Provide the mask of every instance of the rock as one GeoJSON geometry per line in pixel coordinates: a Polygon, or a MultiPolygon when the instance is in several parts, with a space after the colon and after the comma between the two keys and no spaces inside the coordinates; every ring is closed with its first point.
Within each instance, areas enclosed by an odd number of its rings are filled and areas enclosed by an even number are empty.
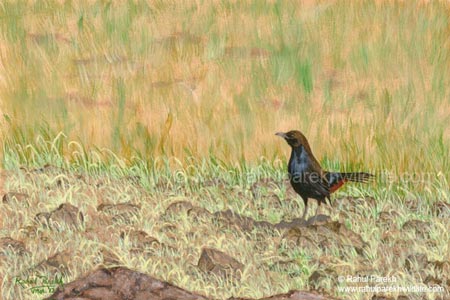
{"type": "Polygon", "coordinates": [[[345,197],[337,199],[336,199],[331,203],[332,207],[337,208],[338,208],[339,212],[345,214],[354,213],[358,211],[359,209],[363,209],[365,207],[375,207],[376,205],[376,201],[377,200],[372,197],[366,197],[362,198],[358,197],[345,197]]]}
{"type": "Polygon", "coordinates": [[[71,254],[69,251],[62,251],[64,252],[59,252],[45,260],[43,263],[48,264],[46,265],[51,266],[57,268],[64,266],[67,266],[68,262],[69,261],[70,261],[72,255],[71,254]]]}
{"type": "Polygon", "coordinates": [[[400,214],[396,211],[392,209],[388,211],[383,211],[379,214],[378,219],[381,223],[391,226],[395,224],[397,219],[399,218],[400,214]]]}
{"type": "Polygon", "coordinates": [[[165,178],[160,178],[155,184],[155,188],[156,190],[164,192],[164,191],[171,190],[173,187],[173,183],[169,182],[171,181],[165,178]]]}
{"type": "Polygon", "coordinates": [[[429,237],[429,233],[431,229],[431,224],[428,222],[423,221],[419,220],[410,220],[403,224],[402,229],[405,230],[413,230],[419,235],[422,237],[427,238],[429,237]]]}
{"type": "Polygon", "coordinates": [[[224,179],[218,178],[215,178],[211,179],[205,180],[200,184],[204,187],[215,187],[222,190],[223,188],[224,190],[227,186],[227,184],[224,179]]]}
{"type": "Polygon", "coordinates": [[[58,208],[53,211],[49,213],[40,213],[35,216],[35,221],[49,226],[51,228],[60,231],[65,230],[63,224],[73,229],[81,229],[84,222],[84,217],[77,207],[67,203],[62,203],[58,208]]]}
{"type": "Polygon", "coordinates": [[[338,275],[345,274],[359,274],[373,270],[367,270],[371,263],[362,258],[358,258],[353,261],[351,265],[344,259],[339,258],[331,255],[322,255],[317,259],[318,265],[317,271],[325,271],[325,272],[334,284],[335,287],[337,285],[336,278],[338,278],[338,275]]]}
{"type": "Polygon", "coordinates": [[[404,245],[402,241],[400,239],[400,242],[396,244],[392,245],[381,243],[379,244],[377,248],[377,252],[380,257],[382,257],[389,253],[391,253],[395,259],[390,263],[399,267],[403,267],[403,263],[406,256],[410,254],[413,250],[410,246],[411,245],[404,245]]]}
{"type": "Polygon", "coordinates": [[[313,300],[331,300],[336,298],[334,298],[320,295],[312,292],[297,291],[293,291],[286,294],[284,294],[276,295],[271,297],[260,299],[263,300],[313,300]]]}
{"type": "Polygon", "coordinates": [[[31,225],[27,225],[19,229],[20,236],[26,238],[36,238],[38,235],[38,226],[35,224],[31,225]]]}
{"type": "Polygon", "coordinates": [[[273,228],[273,224],[265,221],[257,221],[252,218],[236,214],[231,210],[227,210],[225,211],[221,211],[214,213],[214,216],[218,222],[223,224],[226,226],[233,226],[238,228],[244,231],[252,231],[255,227],[264,228],[273,228]]]}
{"type": "Polygon", "coordinates": [[[271,208],[274,209],[280,209],[283,205],[281,198],[276,194],[274,193],[270,193],[272,194],[266,195],[261,197],[261,202],[265,203],[266,206],[271,208]]]}
{"type": "Polygon", "coordinates": [[[302,232],[299,227],[296,227],[289,229],[283,236],[284,239],[286,239],[291,242],[297,247],[312,250],[312,249],[317,250],[320,248],[318,243],[314,240],[314,237],[309,234],[302,233],[302,232]]]}
{"type": "Polygon", "coordinates": [[[127,203],[109,204],[101,204],[97,207],[97,211],[98,211],[111,215],[115,215],[128,214],[133,215],[139,213],[140,209],[140,206],[126,202],[127,203]]]}
{"type": "Polygon", "coordinates": [[[202,219],[207,219],[212,217],[213,215],[206,209],[201,207],[195,206],[188,210],[188,214],[193,220],[197,222],[201,220],[202,219]]]}
{"type": "Polygon", "coordinates": [[[381,295],[372,295],[374,296],[370,299],[373,300],[395,300],[395,298],[381,295]]]}
{"type": "Polygon", "coordinates": [[[291,228],[283,237],[291,241],[292,241],[298,245],[304,245],[308,246],[309,244],[316,245],[324,249],[329,248],[334,243],[345,248],[346,247],[353,247],[358,254],[362,255],[367,244],[363,240],[360,235],[346,228],[345,225],[336,221],[315,225],[296,227],[291,228]]]}
{"type": "Polygon", "coordinates": [[[440,218],[446,218],[450,217],[450,203],[449,203],[442,201],[437,201],[439,202],[435,202],[432,207],[433,212],[440,218]]]}
{"type": "Polygon", "coordinates": [[[140,211],[140,206],[126,202],[125,203],[111,204],[101,204],[97,207],[97,211],[104,213],[108,215],[112,216],[113,222],[118,223],[122,222],[128,224],[133,222],[133,217],[139,215],[140,211]]]}
{"type": "Polygon", "coordinates": [[[283,220],[273,226],[277,229],[286,229],[302,227],[306,227],[308,222],[303,219],[299,218],[296,218],[289,222],[283,220]]]}
{"type": "Polygon", "coordinates": [[[442,285],[443,280],[430,275],[428,275],[423,281],[423,283],[427,284],[428,286],[437,285],[442,285]]]}
{"type": "Polygon", "coordinates": [[[116,254],[111,251],[107,249],[101,249],[98,254],[100,257],[100,261],[97,262],[100,263],[104,266],[116,266],[121,264],[121,260],[120,259],[116,254]]]}
{"type": "Polygon", "coordinates": [[[134,230],[126,232],[121,232],[120,237],[122,239],[128,238],[134,247],[145,248],[160,245],[159,241],[155,238],[148,235],[145,231],[139,230],[134,230]]]}
{"type": "Polygon", "coordinates": [[[197,265],[199,269],[203,271],[208,273],[212,273],[220,277],[236,276],[238,278],[240,277],[240,273],[244,270],[244,265],[239,262],[235,259],[228,255],[218,250],[210,248],[203,248],[200,258],[197,265]]]}
{"type": "MultiPolygon", "coordinates": [[[[184,290],[167,282],[156,279],[151,276],[122,267],[117,267],[113,268],[103,268],[96,270],[85,276],[69,283],[65,284],[57,289],[55,293],[45,300],[83,299],[84,300],[116,300],[129,299],[144,300],[148,299],[157,300],[207,300],[208,298],[202,295],[184,290]]],[[[276,295],[259,299],[260,300],[336,300],[336,298],[324,296],[318,294],[314,292],[298,291],[289,291],[288,293],[276,295]]],[[[229,298],[236,300],[251,300],[243,298],[229,298]]]]}
{"type": "Polygon", "coordinates": [[[257,181],[250,187],[250,191],[254,199],[255,199],[259,198],[263,196],[267,196],[268,193],[273,194],[272,190],[280,189],[280,183],[275,181],[273,178],[261,178],[261,179],[257,181]]]}
{"type": "Polygon", "coordinates": [[[319,215],[314,216],[309,218],[305,224],[305,226],[310,226],[314,225],[318,226],[321,225],[325,225],[330,222],[332,221],[330,217],[326,215],[319,214],[319,215]]]}
{"type": "Polygon", "coordinates": [[[172,224],[170,223],[165,225],[164,225],[160,228],[160,232],[166,233],[166,235],[173,233],[178,231],[178,226],[176,224],[172,224]]]}
{"type": "Polygon", "coordinates": [[[30,254],[29,253],[25,246],[25,244],[21,241],[15,240],[10,237],[3,237],[1,238],[0,239],[0,256],[3,256],[5,252],[10,251],[14,252],[20,255],[30,254]]]}
{"type": "Polygon", "coordinates": [[[423,269],[427,266],[428,262],[427,256],[424,254],[410,254],[406,259],[404,263],[406,269],[410,272],[414,271],[414,270],[418,271],[423,269]]]}
{"type": "Polygon", "coordinates": [[[74,254],[68,250],[64,250],[66,251],[59,252],[37,264],[35,267],[29,270],[32,273],[39,272],[43,272],[60,273],[68,271],[69,262],[70,262],[74,254]]]}
{"type": "MultiPolygon", "coordinates": [[[[326,296],[324,296],[314,292],[300,291],[288,291],[290,292],[284,294],[280,294],[272,296],[259,299],[260,300],[335,300],[337,299],[332,297],[326,296]]],[[[250,300],[252,299],[242,298],[231,298],[227,300],[250,300]]]]}
{"type": "Polygon", "coordinates": [[[399,239],[399,235],[400,237],[402,234],[402,232],[394,228],[392,228],[383,232],[383,233],[381,236],[381,241],[384,242],[389,242],[394,241],[399,239]]]}
{"type": "Polygon", "coordinates": [[[37,214],[36,215],[34,219],[35,222],[38,223],[43,224],[41,225],[47,226],[49,225],[49,221],[50,213],[46,212],[42,212],[37,214]]]}
{"type": "Polygon", "coordinates": [[[186,201],[180,201],[170,204],[166,209],[165,214],[171,215],[174,214],[178,214],[182,212],[184,212],[186,213],[194,207],[190,202],[186,201]]]}
{"type": "Polygon", "coordinates": [[[436,269],[440,271],[444,274],[450,274],[450,262],[448,261],[428,261],[428,265],[430,265],[434,267],[436,269]]]}
{"type": "Polygon", "coordinates": [[[54,294],[47,298],[47,300],[79,299],[112,300],[132,299],[141,300],[148,299],[161,300],[176,299],[196,300],[209,299],[204,296],[186,291],[169,283],[159,280],[147,275],[121,267],[107,269],[103,268],[97,270],[82,278],[78,279],[59,288],[54,294]]]}
{"type": "Polygon", "coordinates": [[[25,193],[11,192],[7,192],[2,198],[2,202],[5,203],[11,203],[15,201],[20,203],[25,202],[26,202],[29,197],[29,195],[25,193]]]}
{"type": "Polygon", "coordinates": [[[333,269],[329,268],[324,268],[326,269],[320,269],[316,270],[309,276],[308,280],[310,284],[311,285],[316,288],[321,288],[319,287],[323,286],[322,281],[327,280],[331,280],[334,287],[335,286],[337,285],[336,280],[337,276],[335,271],[333,269]]]}
{"type": "Polygon", "coordinates": [[[412,211],[413,211],[417,212],[418,210],[419,204],[417,199],[406,198],[403,203],[406,207],[408,209],[412,211]]]}
{"type": "MultiPolygon", "coordinates": [[[[418,272],[423,279],[425,277],[424,268],[433,268],[438,272],[444,274],[450,274],[450,261],[428,261],[426,254],[413,254],[408,256],[404,263],[405,268],[411,273],[418,272]]],[[[429,276],[428,277],[429,280],[431,280],[435,277],[429,276]]]]}
{"type": "Polygon", "coordinates": [[[47,174],[51,174],[53,175],[63,173],[65,172],[65,170],[59,167],[49,164],[45,164],[44,166],[37,168],[29,170],[30,173],[47,174]]]}
{"type": "Polygon", "coordinates": [[[56,183],[56,187],[65,190],[70,188],[70,183],[68,178],[66,177],[61,177],[57,179],[56,183]]]}
{"type": "Polygon", "coordinates": [[[249,217],[238,215],[240,214],[236,214],[231,210],[227,210],[225,211],[219,211],[215,213],[214,212],[214,216],[218,222],[227,226],[234,226],[244,231],[252,231],[255,225],[255,220],[249,217]]]}
{"type": "Polygon", "coordinates": [[[270,271],[278,271],[284,273],[293,278],[297,277],[302,275],[302,267],[300,263],[298,261],[294,260],[287,260],[285,261],[278,261],[268,266],[270,271]]]}

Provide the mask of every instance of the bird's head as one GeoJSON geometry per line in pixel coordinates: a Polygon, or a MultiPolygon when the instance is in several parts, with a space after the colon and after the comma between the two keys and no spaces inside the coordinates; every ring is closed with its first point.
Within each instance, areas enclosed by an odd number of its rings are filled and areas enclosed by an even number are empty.
{"type": "Polygon", "coordinates": [[[285,139],[288,144],[292,147],[294,148],[302,146],[308,147],[309,149],[309,145],[306,138],[300,131],[296,130],[292,130],[286,133],[282,132],[277,132],[275,135],[279,136],[285,139]]]}

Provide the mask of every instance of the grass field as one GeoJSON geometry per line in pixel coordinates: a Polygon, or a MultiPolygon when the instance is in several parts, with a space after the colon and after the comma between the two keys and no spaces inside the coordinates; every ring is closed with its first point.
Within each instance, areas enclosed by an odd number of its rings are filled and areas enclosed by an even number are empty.
{"type": "MultiPolygon", "coordinates": [[[[0,129],[2,168],[0,193],[19,192],[28,196],[0,204],[0,238],[7,236],[25,243],[28,255],[7,252],[0,267],[1,299],[41,299],[14,284],[13,277],[30,272],[50,255],[72,249],[63,276],[66,283],[105,262],[104,250],[114,256],[113,262],[148,273],[186,288],[219,298],[234,296],[260,297],[293,289],[316,289],[346,299],[370,298],[372,294],[344,294],[337,291],[336,274],[354,275],[370,265],[379,276],[397,276],[403,285],[425,284],[426,279],[441,279],[441,285],[450,284],[445,267],[439,268],[433,262],[450,265],[449,229],[450,175],[450,7],[447,1],[130,1],[8,1],[0,3],[0,129]],[[291,247],[285,243],[285,233],[223,229],[210,219],[194,220],[184,211],[166,217],[166,208],[175,201],[187,201],[212,213],[228,209],[259,221],[280,222],[301,216],[303,202],[291,192],[284,179],[289,147],[273,133],[298,128],[309,138],[312,149],[325,168],[335,170],[364,170],[378,174],[375,184],[350,186],[339,191],[327,213],[363,239],[369,246],[363,253],[343,253],[339,240],[326,249],[291,247]],[[239,259],[246,266],[240,280],[228,281],[205,275],[193,267],[203,245],[218,248],[239,259]],[[35,218],[36,214],[53,210],[65,202],[80,208],[86,219],[81,228],[54,229],[35,218]],[[151,254],[130,252],[136,245],[119,234],[142,229],[166,246],[151,254]],[[140,207],[127,221],[97,210],[100,204],[128,202],[140,207]],[[425,254],[429,264],[405,267],[406,257],[425,254]],[[314,271],[329,273],[319,281],[310,279],[314,271]]],[[[438,299],[442,295],[429,293],[429,299],[438,299]]]]}

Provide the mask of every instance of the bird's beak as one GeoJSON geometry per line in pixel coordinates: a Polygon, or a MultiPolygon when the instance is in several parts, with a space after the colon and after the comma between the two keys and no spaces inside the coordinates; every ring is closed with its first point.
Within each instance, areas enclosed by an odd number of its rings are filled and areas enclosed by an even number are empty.
{"type": "Polygon", "coordinates": [[[286,137],[287,137],[285,133],[281,132],[278,132],[274,135],[279,136],[286,139],[286,137]]]}

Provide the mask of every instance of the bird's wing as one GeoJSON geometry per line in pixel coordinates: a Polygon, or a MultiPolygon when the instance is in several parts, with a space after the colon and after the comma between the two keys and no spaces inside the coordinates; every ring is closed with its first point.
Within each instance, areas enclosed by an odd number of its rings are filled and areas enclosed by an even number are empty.
{"type": "Polygon", "coordinates": [[[315,181],[317,182],[313,182],[313,185],[318,192],[323,196],[327,197],[330,193],[330,189],[329,180],[327,176],[326,172],[323,171],[319,163],[315,157],[313,155],[310,149],[308,149],[308,155],[310,158],[310,171],[315,172],[319,175],[320,179],[315,181]]]}
{"type": "Polygon", "coordinates": [[[331,194],[332,193],[341,187],[347,180],[343,177],[341,173],[335,172],[325,172],[325,177],[327,178],[329,190],[331,194]]]}
{"type": "Polygon", "coordinates": [[[310,172],[312,173],[308,173],[306,178],[308,178],[309,183],[312,188],[313,192],[318,196],[327,197],[330,193],[329,187],[328,185],[328,181],[325,175],[320,173],[314,172],[310,172]]]}

